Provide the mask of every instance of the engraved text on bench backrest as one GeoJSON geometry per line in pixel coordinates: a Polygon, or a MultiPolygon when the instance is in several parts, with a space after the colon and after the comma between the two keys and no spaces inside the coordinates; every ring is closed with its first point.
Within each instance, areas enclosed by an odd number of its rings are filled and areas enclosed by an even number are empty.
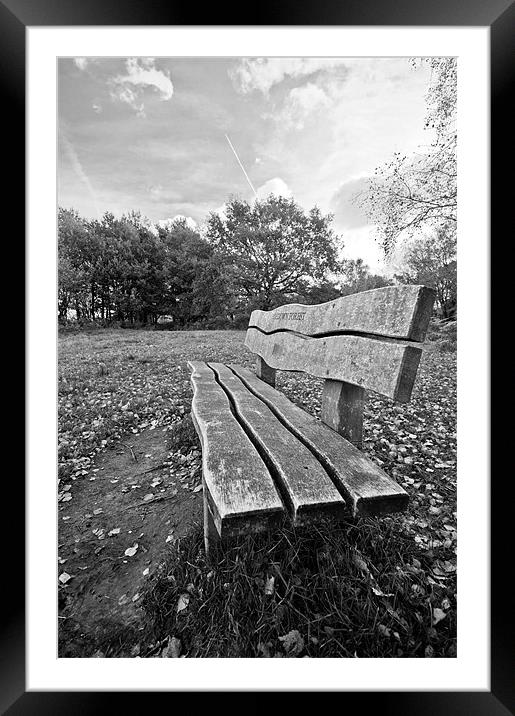
{"type": "Polygon", "coordinates": [[[312,306],[296,304],[285,305],[268,312],[254,311],[251,316],[246,338],[246,346],[274,369],[301,371],[326,379],[345,382],[378,392],[401,402],[409,400],[421,354],[420,342],[424,340],[432,308],[435,293],[427,287],[402,285],[382,288],[347,296],[322,304],[312,306]]]}

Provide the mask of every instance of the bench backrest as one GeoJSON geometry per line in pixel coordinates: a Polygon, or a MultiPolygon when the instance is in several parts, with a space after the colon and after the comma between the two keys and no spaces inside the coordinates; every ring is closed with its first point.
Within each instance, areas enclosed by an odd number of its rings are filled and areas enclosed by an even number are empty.
{"type": "MultiPolygon", "coordinates": [[[[348,403],[363,402],[364,389],[370,389],[400,402],[407,402],[410,398],[422,352],[421,344],[425,337],[431,314],[435,295],[433,290],[423,286],[397,285],[362,292],[317,305],[288,304],[269,311],[255,310],[251,316],[245,342],[246,346],[258,356],[257,375],[273,385],[275,381],[275,370],[300,371],[326,379],[325,404],[340,400],[340,392],[336,398],[334,382],[347,387],[345,398],[348,403]],[[357,387],[353,394],[351,387],[357,387]]],[[[329,419],[325,420],[323,408],[322,420],[339,430],[329,419]]]]}

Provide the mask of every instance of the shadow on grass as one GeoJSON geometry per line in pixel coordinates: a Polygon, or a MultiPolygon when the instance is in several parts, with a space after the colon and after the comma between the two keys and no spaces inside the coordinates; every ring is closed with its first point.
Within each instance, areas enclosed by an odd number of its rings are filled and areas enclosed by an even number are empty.
{"type": "Polygon", "coordinates": [[[148,647],[140,656],[158,656],[170,636],[181,641],[181,656],[196,657],[451,657],[456,655],[456,626],[454,609],[440,610],[441,600],[454,591],[448,577],[443,584],[430,576],[430,562],[416,543],[400,536],[394,521],[368,519],[339,524],[328,520],[316,527],[297,529],[284,526],[273,534],[242,538],[215,552],[207,564],[200,530],[176,544],[167,561],[148,586],[143,603],[148,623],[148,647]],[[179,600],[188,605],[177,612],[179,600]],[[440,617],[435,624],[434,606],[440,617]]]}

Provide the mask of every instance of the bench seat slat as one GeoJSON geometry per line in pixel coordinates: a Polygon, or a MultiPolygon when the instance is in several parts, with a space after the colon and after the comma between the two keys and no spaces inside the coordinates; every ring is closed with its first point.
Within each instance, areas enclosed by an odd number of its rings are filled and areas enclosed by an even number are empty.
{"type": "Polygon", "coordinates": [[[340,517],[349,512],[345,502],[325,470],[317,459],[275,416],[263,401],[253,395],[226,365],[219,363],[208,363],[215,372],[221,385],[227,390],[233,400],[237,416],[265,456],[265,460],[277,482],[294,524],[305,524],[322,515],[329,513],[340,517]]]}
{"type": "Polygon", "coordinates": [[[290,304],[268,311],[254,310],[250,318],[249,327],[256,326],[266,333],[279,330],[287,330],[297,332],[310,336],[341,332],[363,333],[423,342],[434,299],[434,291],[428,287],[415,285],[401,285],[384,287],[342,297],[317,305],[290,304]]]}
{"type": "Polygon", "coordinates": [[[311,338],[298,334],[283,332],[267,335],[254,328],[248,328],[246,336],[245,345],[264,359],[268,365],[275,369],[305,372],[318,377],[346,382],[376,391],[399,402],[409,401],[421,355],[421,348],[417,346],[365,337],[349,335],[331,336],[320,338],[311,338]]]}
{"type": "Polygon", "coordinates": [[[232,413],[228,398],[216,381],[214,372],[204,362],[189,361],[188,365],[192,370],[191,380],[193,385],[192,417],[202,444],[203,473],[205,494],[217,531],[221,537],[242,533],[263,531],[279,523],[285,513],[282,501],[267,467],[232,413]]]}
{"type": "Polygon", "coordinates": [[[327,469],[346,497],[353,514],[383,514],[400,511],[406,508],[408,501],[408,495],[405,490],[389,477],[374,463],[349,442],[287,399],[284,395],[259,379],[253,373],[241,366],[231,364],[230,367],[254,393],[269,406],[300,439],[314,451],[327,469]]]}

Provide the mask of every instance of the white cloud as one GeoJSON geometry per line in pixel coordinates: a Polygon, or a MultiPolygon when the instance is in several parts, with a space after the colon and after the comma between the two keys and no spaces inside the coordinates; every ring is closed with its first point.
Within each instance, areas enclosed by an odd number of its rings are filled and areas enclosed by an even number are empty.
{"type": "Polygon", "coordinates": [[[308,116],[318,110],[330,107],[332,103],[332,99],[329,95],[323,88],[312,83],[307,83],[306,85],[292,89],[288,94],[283,111],[281,113],[281,117],[287,126],[291,126],[297,129],[302,129],[308,116]]]}
{"type": "Polygon", "coordinates": [[[224,222],[227,218],[227,212],[226,214],[227,205],[224,203],[213,211],[213,213],[217,214],[224,222]]]}
{"type": "Polygon", "coordinates": [[[118,86],[111,91],[111,95],[113,99],[118,100],[127,104],[135,111],[137,115],[143,118],[145,118],[144,103],[138,101],[138,93],[128,86],[118,86]]]}
{"type": "Polygon", "coordinates": [[[129,83],[135,85],[150,86],[156,88],[161,99],[165,101],[171,99],[174,89],[169,74],[155,68],[155,60],[151,58],[129,58],[126,63],[127,75],[117,78],[123,83],[129,83]]]}
{"type": "Polygon", "coordinates": [[[159,226],[163,228],[167,228],[174,222],[178,220],[184,220],[187,227],[193,230],[197,230],[198,226],[197,222],[191,217],[180,214],[176,214],[173,218],[169,218],[161,220],[157,222],[159,226]]]}
{"type": "Polygon", "coordinates": [[[75,57],[73,60],[77,68],[83,71],[85,70],[89,62],[88,58],[84,57],[75,57]]]}
{"type": "MultiPolygon", "coordinates": [[[[365,263],[369,266],[372,273],[383,274],[388,274],[390,270],[385,261],[382,249],[375,238],[376,234],[376,228],[373,224],[368,226],[352,229],[347,229],[342,232],[341,231],[344,245],[341,256],[342,258],[351,259],[362,258],[365,263]]],[[[338,227],[334,228],[338,231],[338,227]]]]}
{"type": "Polygon", "coordinates": [[[256,189],[259,201],[265,199],[271,194],[288,198],[292,196],[292,192],[284,180],[278,177],[269,180],[256,189]]]}
{"type": "Polygon", "coordinates": [[[230,76],[237,91],[246,93],[257,90],[267,95],[272,87],[287,78],[294,78],[305,77],[320,71],[332,70],[338,67],[345,66],[347,60],[340,58],[311,58],[262,58],[242,59],[238,65],[229,72],[230,76]]]}
{"type": "Polygon", "coordinates": [[[346,229],[351,228],[359,228],[369,224],[369,220],[365,212],[360,206],[358,202],[358,196],[369,188],[369,177],[356,175],[340,185],[331,198],[329,205],[330,212],[334,215],[334,220],[342,227],[346,229]]]}
{"type": "Polygon", "coordinates": [[[374,274],[381,275],[391,278],[403,268],[405,245],[401,240],[392,254],[386,259],[379,241],[378,226],[370,224],[357,228],[347,228],[343,229],[335,223],[335,229],[342,237],[344,246],[340,253],[340,259],[356,259],[361,258],[374,274]]]}
{"type": "Polygon", "coordinates": [[[158,198],[162,197],[164,193],[164,189],[163,185],[159,184],[155,184],[157,185],[151,185],[147,187],[148,192],[154,197],[158,198]]]}
{"type": "Polygon", "coordinates": [[[169,73],[156,69],[154,58],[128,58],[125,64],[126,74],[117,75],[110,80],[112,97],[127,104],[134,109],[139,116],[145,117],[145,108],[142,99],[146,88],[153,88],[157,93],[160,100],[167,101],[172,98],[174,90],[169,73]]]}
{"type": "Polygon", "coordinates": [[[411,68],[406,58],[347,58],[343,69],[335,69],[306,79],[296,87],[286,84],[269,103],[268,134],[261,144],[254,144],[256,153],[278,166],[284,166],[291,180],[296,199],[305,206],[318,205],[322,211],[338,214],[342,225],[363,226],[368,220],[362,221],[355,207],[349,206],[348,197],[334,195],[351,188],[348,184],[360,177],[374,174],[375,169],[389,160],[395,150],[409,154],[423,143],[431,141],[430,133],[424,130],[425,104],[424,100],[429,74],[424,67],[417,69],[411,68]]]}

